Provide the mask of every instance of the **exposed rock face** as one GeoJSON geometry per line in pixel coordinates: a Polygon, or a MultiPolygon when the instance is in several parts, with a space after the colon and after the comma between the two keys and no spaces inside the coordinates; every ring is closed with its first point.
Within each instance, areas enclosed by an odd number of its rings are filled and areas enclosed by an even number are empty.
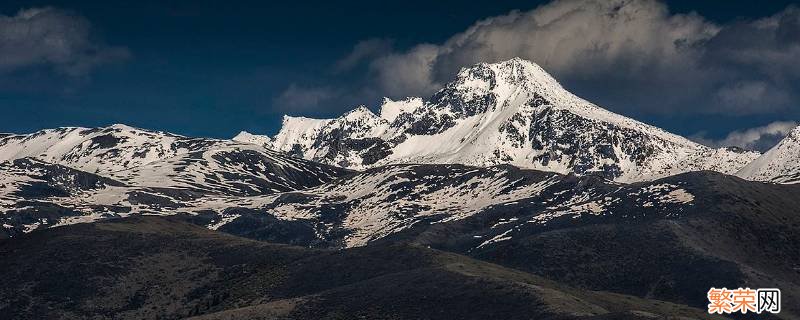
{"type": "Polygon", "coordinates": [[[561,173],[600,174],[607,178],[622,182],[650,180],[687,171],[712,170],[732,174],[760,155],[755,152],[737,152],[726,149],[711,149],[659,129],[605,110],[568,92],[539,66],[520,58],[493,64],[480,64],[461,70],[455,79],[429,99],[411,98],[401,101],[384,100],[379,116],[362,106],[339,118],[326,120],[285,117],[282,129],[274,138],[244,138],[236,140],[251,142],[307,159],[349,168],[360,169],[395,163],[455,163],[480,166],[506,164],[561,173]]]}

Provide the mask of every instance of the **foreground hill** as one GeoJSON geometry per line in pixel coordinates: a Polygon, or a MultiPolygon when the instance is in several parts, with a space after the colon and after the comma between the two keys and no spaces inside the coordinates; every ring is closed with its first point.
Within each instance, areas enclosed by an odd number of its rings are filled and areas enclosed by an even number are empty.
{"type": "Polygon", "coordinates": [[[800,206],[800,185],[780,185],[757,183],[711,172],[696,172],[667,178],[646,184],[627,186],[577,205],[567,215],[548,215],[541,212],[553,212],[561,209],[538,209],[536,201],[517,207],[495,207],[466,219],[442,224],[420,224],[381,241],[404,241],[462,254],[543,276],[582,288],[608,291],[659,299],[701,307],[707,303],[705,296],[709,287],[776,287],[782,290],[784,301],[781,317],[792,319],[800,317],[800,310],[795,302],[800,300],[800,217],[797,210],[800,206]],[[665,205],[658,199],[671,192],[657,192],[649,197],[653,202],[644,206],[636,206],[637,192],[678,186],[693,197],[691,201],[680,205],[665,205]]]}
{"type": "Polygon", "coordinates": [[[190,225],[174,217],[133,217],[45,230],[16,239],[0,241],[0,275],[4,280],[0,293],[0,317],[19,319],[73,319],[96,318],[132,319],[174,319],[194,316],[198,319],[306,319],[310,318],[427,319],[526,319],[535,318],[558,319],[646,319],[657,317],[692,319],[709,318],[703,311],[671,303],[616,294],[578,289],[523,272],[424,247],[400,244],[333,251],[310,249],[252,241],[190,225]]]}
{"type": "MultiPolygon", "coordinates": [[[[800,206],[800,185],[783,185],[754,182],[709,171],[687,173],[650,182],[618,184],[592,176],[566,176],[505,166],[479,168],[456,165],[397,165],[372,169],[342,180],[310,189],[270,196],[260,209],[232,209],[225,212],[230,222],[218,229],[250,238],[321,247],[373,246],[395,243],[410,243],[456,253],[541,275],[579,287],[665,300],[701,308],[707,303],[705,293],[711,286],[781,288],[786,301],[798,301],[800,297],[800,206]]],[[[796,304],[786,303],[782,314],[790,319],[800,314],[796,304]]],[[[193,217],[200,224],[208,223],[203,215],[193,217]]]]}

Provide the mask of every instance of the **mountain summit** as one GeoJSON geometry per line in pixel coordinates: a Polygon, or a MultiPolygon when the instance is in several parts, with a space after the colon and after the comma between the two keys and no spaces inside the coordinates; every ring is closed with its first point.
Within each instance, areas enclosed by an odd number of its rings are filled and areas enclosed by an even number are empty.
{"type": "Polygon", "coordinates": [[[754,152],[739,152],[729,149],[711,149],[660,129],[608,111],[569,92],[544,70],[534,63],[518,58],[510,60],[491,64],[483,63],[462,69],[453,80],[428,99],[408,98],[400,101],[384,100],[379,116],[362,106],[336,119],[314,119],[284,116],[282,130],[273,138],[259,137],[244,133],[234,139],[244,142],[255,142],[269,148],[288,152],[298,157],[353,169],[360,169],[395,163],[454,163],[482,166],[504,164],[563,173],[596,174],[621,182],[649,180],[688,171],[711,170],[732,174],[760,155],[754,152]]]}

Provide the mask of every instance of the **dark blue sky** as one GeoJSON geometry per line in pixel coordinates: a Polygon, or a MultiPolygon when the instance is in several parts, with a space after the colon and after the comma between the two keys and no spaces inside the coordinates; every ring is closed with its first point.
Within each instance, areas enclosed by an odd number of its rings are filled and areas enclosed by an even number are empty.
{"type": "MultiPolygon", "coordinates": [[[[1,60],[17,61],[2,55],[28,55],[19,39],[12,41],[0,33],[0,132],[28,132],[56,126],[96,126],[120,123],[196,136],[230,137],[242,130],[273,134],[283,113],[320,117],[337,115],[359,102],[375,107],[380,95],[390,95],[371,85],[373,73],[366,64],[357,65],[344,72],[335,70],[336,63],[348,55],[359,41],[376,38],[387,45],[382,50],[402,53],[421,43],[441,44],[481,19],[506,14],[512,10],[529,11],[548,1],[472,1],[322,2],[173,1],[114,2],[110,1],[7,1],[0,2],[0,13],[8,19],[17,16],[21,9],[51,7],[67,16],[58,18],[54,28],[69,34],[69,19],[76,19],[89,28],[84,39],[76,39],[84,48],[67,62],[53,58],[9,63],[4,68],[1,60]],[[303,88],[326,88],[335,93],[312,106],[278,105],[279,97],[292,85],[303,88]],[[358,90],[369,86],[373,91],[358,90]]],[[[567,77],[562,81],[568,89],[607,108],[687,136],[706,130],[705,138],[721,138],[731,131],[760,126],[779,120],[798,120],[797,107],[792,104],[777,111],[740,113],[732,116],[719,112],[694,113],[685,108],[657,111],[635,108],[620,99],[628,89],[623,82],[609,89],[596,77],[567,77]]],[[[734,25],[773,15],[787,8],[789,1],[702,1],[668,1],[670,15],[695,11],[707,21],[721,26],[734,25]]],[[[654,95],[653,100],[662,100],[673,93],[666,87],[654,95]]]]}

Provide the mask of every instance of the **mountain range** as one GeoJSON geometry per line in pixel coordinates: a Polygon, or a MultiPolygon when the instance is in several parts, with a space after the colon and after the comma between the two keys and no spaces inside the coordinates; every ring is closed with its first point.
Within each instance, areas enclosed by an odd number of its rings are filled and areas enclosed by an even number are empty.
{"type": "MultiPolygon", "coordinates": [[[[204,319],[255,318],[482,318],[501,315],[505,318],[589,319],[675,317],[703,318],[708,287],[778,287],[787,301],[800,301],[800,164],[800,127],[765,154],[731,147],[715,149],[605,110],[568,92],[536,64],[518,58],[503,62],[467,67],[429,99],[384,100],[378,116],[363,106],[328,121],[286,116],[277,135],[270,137],[242,132],[231,140],[188,137],[120,125],[98,128],[69,127],[0,136],[0,278],[9,280],[0,290],[0,314],[18,318],[180,318],[194,316],[204,319]]],[[[797,304],[785,303],[780,318],[800,318],[797,304]]]]}
{"type": "Polygon", "coordinates": [[[570,93],[540,67],[531,62],[517,58],[493,64],[480,64],[461,70],[455,79],[427,100],[412,97],[401,101],[384,100],[378,116],[362,105],[338,118],[323,120],[284,116],[282,129],[273,137],[257,136],[244,132],[233,140],[254,143],[310,160],[358,170],[387,164],[406,163],[454,163],[478,166],[510,164],[520,167],[561,173],[598,174],[617,182],[631,182],[651,180],[689,171],[712,170],[732,175],[758,157],[760,153],[733,148],[712,149],[660,129],[608,111],[570,93]]]}

